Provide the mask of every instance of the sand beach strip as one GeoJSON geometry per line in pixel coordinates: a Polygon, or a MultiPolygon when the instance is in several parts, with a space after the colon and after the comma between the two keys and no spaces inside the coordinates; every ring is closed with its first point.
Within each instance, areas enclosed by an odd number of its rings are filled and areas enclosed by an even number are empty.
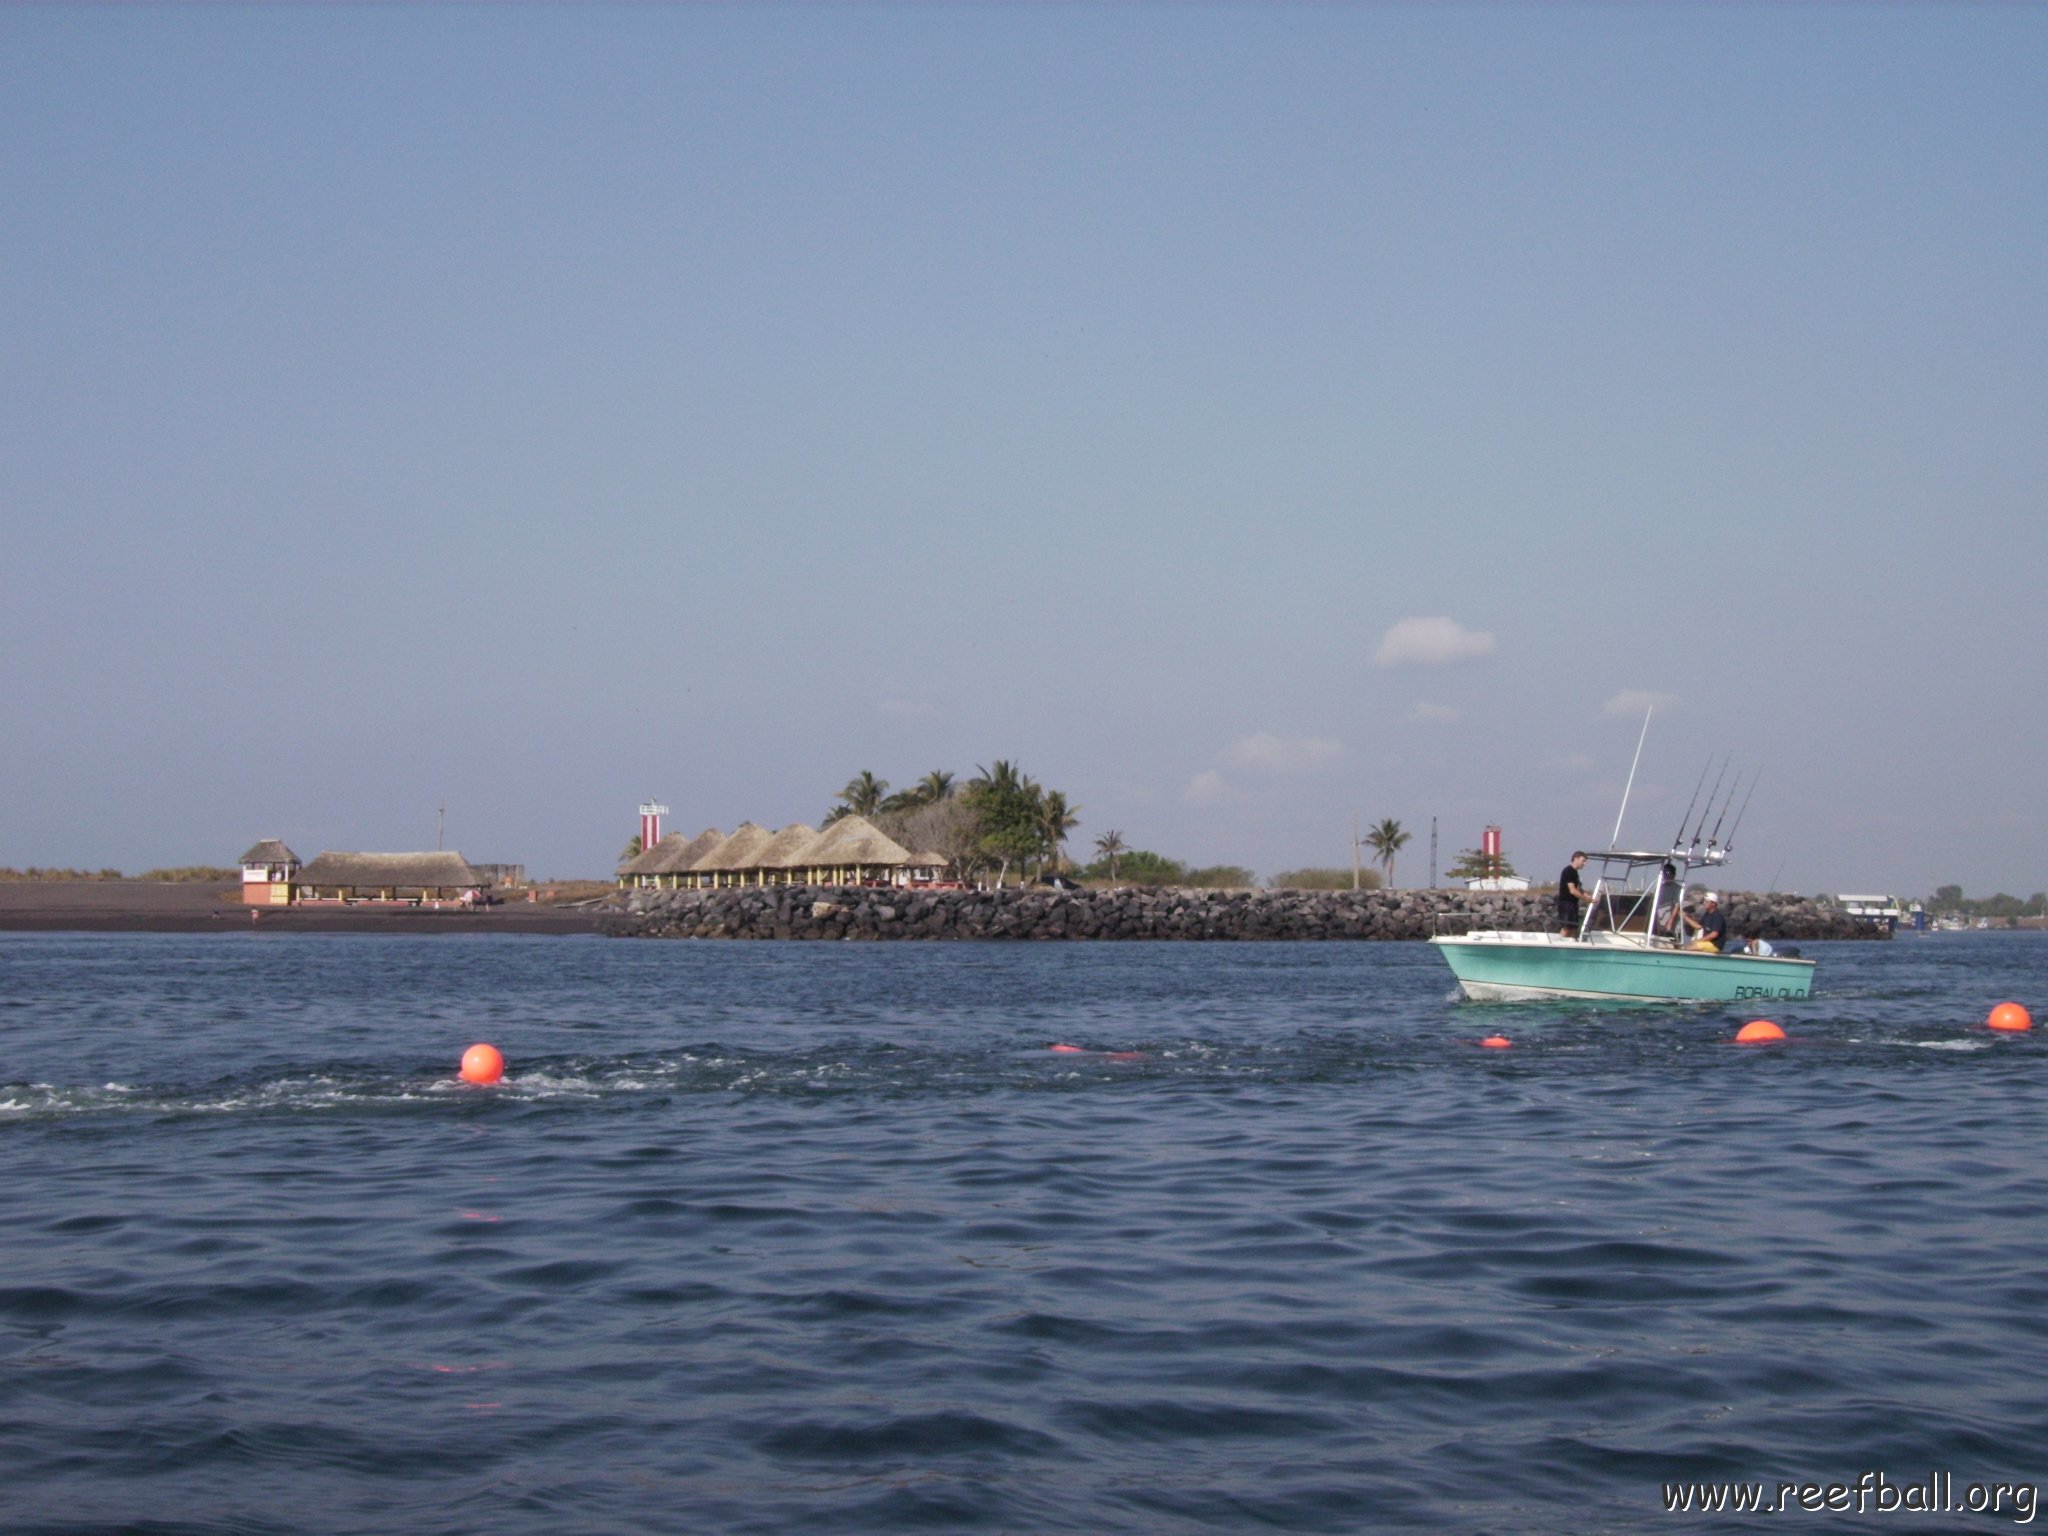
{"type": "Polygon", "coordinates": [[[592,910],[555,901],[509,901],[471,911],[449,902],[442,907],[369,904],[250,908],[241,904],[239,885],[201,882],[165,883],[130,880],[76,881],[0,881],[0,931],[204,933],[208,932],[386,933],[477,934],[484,933],[581,934],[598,932],[598,917],[592,910]]]}

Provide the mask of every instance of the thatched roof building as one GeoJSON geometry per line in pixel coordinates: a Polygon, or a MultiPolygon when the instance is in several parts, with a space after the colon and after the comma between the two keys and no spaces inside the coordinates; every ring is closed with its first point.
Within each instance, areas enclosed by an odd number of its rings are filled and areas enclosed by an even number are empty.
{"type": "Polygon", "coordinates": [[[751,883],[740,878],[755,870],[754,858],[772,839],[773,834],[753,822],[744,822],[723,843],[695,862],[690,874],[696,877],[696,884],[728,884],[751,883]]]}
{"type": "Polygon", "coordinates": [[[805,866],[815,883],[855,883],[875,877],[907,872],[921,861],[862,816],[853,813],[829,824],[805,854],[805,866]]]}
{"type": "Polygon", "coordinates": [[[659,840],[653,847],[647,848],[620,866],[617,872],[622,883],[652,884],[651,877],[657,873],[662,861],[674,855],[681,847],[684,841],[680,833],[670,833],[659,840]]]}
{"type": "Polygon", "coordinates": [[[244,867],[259,866],[283,866],[298,867],[302,861],[281,839],[268,839],[260,841],[243,854],[238,862],[244,867]]]}
{"type": "Polygon", "coordinates": [[[805,851],[818,841],[819,831],[800,821],[784,827],[753,858],[754,867],[760,871],[779,875],[805,867],[805,851]]]}
{"type": "Polygon", "coordinates": [[[475,889],[483,883],[477,871],[458,852],[360,853],[326,851],[300,869],[294,882],[302,896],[316,899],[326,897],[392,899],[453,896],[465,889],[475,889]]]}
{"type": "Polygon", "coordinates": [[[948,861],[940,854],[910,852],[864,817],[849,814],[819,830],[797,822],[771,832],[749,821],[727,838],[710,828],[685,844],[673,833],[651,850],[621,868],[621,883],[672,887],[792,884],[902,883],[938,879],[948,861]]]}
{"type": "Polygon", "coordinates": [[[700,862],[721,847],[727,840],[723,833],[714,828],[707,828],[687,843],[671,858],[665,860],[656,873],[663,875],[679,875],[695,869],[700,862]]]}

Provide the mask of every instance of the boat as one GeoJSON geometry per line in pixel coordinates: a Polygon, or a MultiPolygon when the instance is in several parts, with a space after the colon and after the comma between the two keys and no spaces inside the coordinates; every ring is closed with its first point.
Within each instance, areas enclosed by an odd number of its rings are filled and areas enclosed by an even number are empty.
{"type": "MultiPolygon", "coordinates": [[[[1686,944],[1683,914],[1691,872],[1722,867],[1731,853],[1742,813],[1723,844],[1719,832],[1743,779],[1739,772],[1710,834],[1705,831],[1729,764],[1726,760],[1696,824],[1691,821],[1710,759],[1669,851],[1630,851],[1616,848],[1636,772],[1633,763],[1608,851],[1586,855],[1599,871],[1575,933],[1490,930],[1432,937],[1467,997],[1479,1001],[1577,999],[1628,1002],[1730,1002],[1800,1000],[1811,996],[1815,963],[1791,951],[1764,955],[1732,953],[1686,944]]],[[[1635,755],[1638,764],[1650,719],[1647,711],[1635,755]]]]}
{"type": "Polygon", "coordinates": [[[1816,962],[1793,954],[1751,955],[1687,947],[1671,929],[1683,929],[1671,915],[1683,909],[1688,889],[1685,876],[1697,868],[1721,864],[1726,850],[1712,849],[1703,855],[1680,848],[1665,852],[1611,850],[1586,856],[1599,870],[1576,933],[1488,930],[1432,937],[1467,997],[1479,1001],[1582,999],[1629,1002],[1801,1000],[1810,997],[1816,962]]]}

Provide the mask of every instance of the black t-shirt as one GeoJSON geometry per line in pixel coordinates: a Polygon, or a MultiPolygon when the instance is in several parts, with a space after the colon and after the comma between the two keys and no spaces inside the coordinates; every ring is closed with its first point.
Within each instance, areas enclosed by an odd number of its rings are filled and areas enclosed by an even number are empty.
{"type": "Polygon", "coordinates": [[[1717,949],[1725,947],[1727,921],[1724,913],[1717,908],[1704,911],[1700,920],[1700,938],[1712,941],[1717,949]]]}
{"type": "Polygon", "coordinates": [[[1577,916],[1583,887],[1579,884],[1579,871],[1568,863],[1562,871],[1558,882],[1557,905],[1560,914],[1573,919],[1577,916]]]}

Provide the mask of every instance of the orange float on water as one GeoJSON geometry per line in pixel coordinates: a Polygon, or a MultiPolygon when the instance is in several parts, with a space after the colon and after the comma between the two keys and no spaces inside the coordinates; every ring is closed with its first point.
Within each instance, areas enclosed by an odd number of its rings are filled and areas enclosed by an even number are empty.
{"type": "Polygon", "coordinates": [[[1997,1005],[1991,1010],[1986,1022],[1990,1029],[2003,1032],[2023,1032],[2031,1029],[2032,1021],[2027,1009],[2016,1002],[2006,1001],[1997,1005]]]}
{"type": "Polygon", "coordinates": [[[502,1078],[504,1070],[504,1057],[498,1049],[488,1043],[477,1043],[467,1049],[461,1058],[460,1077],[473,1084],[486,1085],[496,1083],[502,1078]]]}
{"type": "Polygon", "coordinates": [[[1780,1026],[1770,1020],[1752,1020],[1744,1025],[1739,1031],[1736,1037],[1737,1043],[1756,1043],[1782,1041],[1787,1037],[1780,1026]]]}
{"type": "Polygon", "coordinates": [[[1047,1048],[1054,1053],[1086,1054],[1085,1048],[1066,1043],[1056,1043],[1047,1048]]]}
{"type": "Polygon", "coordinates": [[[1502,1049],[1511,1048],[1512,1044],[1510,1038],[1500,1035],[1494,1035],[1484,1038],[1479,1042],[1482,1047],[1492,1049],[1502,1049]]]}

